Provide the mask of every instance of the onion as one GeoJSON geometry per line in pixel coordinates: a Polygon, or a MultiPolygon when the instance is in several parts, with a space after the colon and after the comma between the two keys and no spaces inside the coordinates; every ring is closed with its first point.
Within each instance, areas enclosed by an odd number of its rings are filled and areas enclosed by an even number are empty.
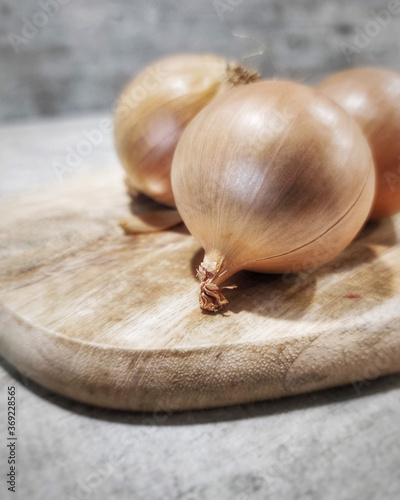
{"type": "Polygon", "coordinates": [[[376,219],[392,215],[400,210],[400,75],[387,70],[371,68],[359,68],[341,72],[333,75],[321,82],[317,89],[332,99],[350,114],[357,121],[368,141],[373,155],[377,176],[377,185],[376,194],[370,217],[376,219]]]}
{"type": "Polygon", "coordinates": [[[177,207],[188,229],[205,250],[205,257],[198,270],[200,282],[200,304],[203,309],[217,312],[227,301],[219,289],[231,275],[242,269],[260,272],[293,272],[321,264],[333,258],[351,242],[361,228],[369,213],[374,195],[375,177],[371,153],[366,140],[354,120],[330,99],[305,86],[289,82],[270,81],[257,83],[231,90],[215,99],[195,117],[185,130],[175,152],[172,169],[172,185],[177,207]]]}
{"type": "Polygon", "coordinates": [[[258,80],[258,75],[237,66],[228,64],[224,58],[208,55],[180,55],[167,58],[157,62],[143,70],[124,90],[118,102],[115,114],[115,143],[118,155],[127,175],[127,185],[131,193],[141,192],[160,202],[171,206],[175,205],[171,186],[170,173],[172,158],[177,143],[185,127],[198,112],[218,94],[234,86],[258,80]]]}

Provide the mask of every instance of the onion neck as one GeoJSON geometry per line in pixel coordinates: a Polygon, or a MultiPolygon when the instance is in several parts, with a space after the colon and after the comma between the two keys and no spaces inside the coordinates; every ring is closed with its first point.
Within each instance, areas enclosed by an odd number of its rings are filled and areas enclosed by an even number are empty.
{"type": "MultiPolygon", "coordinates": [[[[212,251],[207,253],[206,253],[203,261],[200,265],[197,271],[197,276],[200,281],[200,287],[199,300],[201,309],[214,312],[220,310],[224,305],[228,304],[228,301],[221,292],[218,285],[227,279],[232,273],[227,270],[225,264],[224,257],[219,251],[212,251]]],[[[236,288],[236,285],[221,287],[221,289],[231,289],[236,288]]]]}
{"type": "Polygon", "coordinates": [[[260,80],[260,76],[258,72],[253,70],[250,70],[239,65],[233,64],[227,64],[225,71],[225,76],[220,86],[218,93],[219,94],[223,93],[233,87],[237,86],[244,85],[256,82],[260,80]]]}

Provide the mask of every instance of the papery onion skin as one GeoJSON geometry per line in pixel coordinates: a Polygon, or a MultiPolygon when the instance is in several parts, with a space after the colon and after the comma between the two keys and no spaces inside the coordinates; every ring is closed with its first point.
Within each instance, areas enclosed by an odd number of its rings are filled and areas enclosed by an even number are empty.
{"type": "Polygon", "coordinates": [[[188,229],[205,250],[205,258],[198,271],[200,282],[200,304],[203,309],[216,311],[227,302],[220,290],[220,285],[233,274],[242,269],[261,272],[284,273],[297,271],[322,264],[332,259],[351,242],[363,225],[371,208],[375,185],[375,174],[370,150],[366,140],[354,120],[337,105],[313,89],[292,82],[266,81],[234,89],[218,97],[197,115],[187,127],[176,149],[172,169],[172,184],[177,207],[188,229]]]}
{"type": "Polygon", "coordinates": [[[373,155],[377,177],[377,183],[376,194],[370,218],[378,219],[392,215],[400,211],[400,75],[390,71],[374,68],[357,68],[334,74],[323,81],[318,85],[317,90],[323,93],[340,105],[345,110],[357,121],[368,141],[373,155]]]}
{"type": "Polygon", "coordinates": [[[255,72],[249,72],[238,66],[229,65],[225,59],[217,56],[188,54],[169,57],[161,60],[144,69],[126,88],[121,95],[116,108],[114,120],[114,133],[116,149],[120,160],[127,174],[127,184],[130,191],[143,193],[160,202],[171,206],[175,206],[171,185],[170,174],[172,159],[176,145],[185,127],[196,114],[219,93],[239,84],[252,82],[259,78],[255,72]]]}

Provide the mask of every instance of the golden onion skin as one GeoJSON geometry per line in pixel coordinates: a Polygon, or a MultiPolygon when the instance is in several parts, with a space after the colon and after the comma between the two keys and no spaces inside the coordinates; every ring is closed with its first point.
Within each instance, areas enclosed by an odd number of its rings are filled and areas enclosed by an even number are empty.
{"type": "Polygon", "coordinates": [[[195,117],[185,130],[175,152],[172,168],[172,184],[177,207],[188,229],[205,249],[205,256],[198,273],[201,283],[200,301],[203,308],[214,311],[227,302],[218,289],[225,280],[240,269],[262,272],[293,272],[322,264],[332,259],[348,245],[363,226],[371,207],[375,189],[375,174],[370,150],[366,140],[354,120],[337,105],[313,89],[292,82],[266,81],[231,90],[215,99],[195,117]]]}
{"type": "Polygon", "coordinates": [[[185,127],[196,114],[219,93],[237,84],[247,83],[258,79],[258,75],[228,64],[224,58],[211,55],[199,55],[189,54],[169,57],[154,63],[143,70],[126,88],[121,95],[116,108],[114,120],[114,136],[117,153],[127,175],[127,185],[130,190],[143,193],[167,205],[174,206],[170,175],[172,159],[176,145],[185,127]]]}
{"type": "Polygon", "coordinates": [[[369,143],[375,163],[377,182],[376,194],[370,217],[374,219],[378,219],[392,215],[400,211],[400,75],[390,71],[374,68],[357,68],[334,74],[323,81],[318,85],[317,89],[337,103],[357,121],[369,143]]]}

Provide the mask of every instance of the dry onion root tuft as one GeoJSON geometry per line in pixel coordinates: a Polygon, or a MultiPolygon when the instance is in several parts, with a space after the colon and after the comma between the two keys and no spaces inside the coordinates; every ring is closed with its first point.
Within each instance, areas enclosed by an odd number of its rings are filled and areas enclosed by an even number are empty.
{"type": "Polygon", "coordinates": [[[175,152],[172,168],[172,185],[177,207],[188,229],[205,249],[205,255],[197,274],[200,281],[200,305],[203,310],[217,311],[228,302],[222,293],[223,283],[236,272],[242,269],[260,272],[293,272],[319,265],[332,259],[352,241],[366,220],[374,198],[375,176],[370,149],[360,129],[352,118],[331,100],[312,89],[295,83],[272,81],[256,83],[231,90],[216,98],[194,118],[185,130],[175,152]]]}
{"type": "Polygon", "coordinates": [[[358,68],[337,73],[329,77],[319,84],[316,89],[337,103],[355,119],[361,128],[370,145],[376,169],[377,179],[377,185],[376,194],[370,217],[374,219],[378,219],[392,215],[400,211],[400,75],[390,71],[374,68],[358,68]]]}
{"type": "MultiPolygon", "coordinates": [[[[224,305],[228,304],[228,300],[223,295],[220,291],[220,288],[212,281],[215,277],[216,266],[216,262],[212,262],[207,264],[203,262],[199,267],[196,274],[197,277],[200,281],[200,290],[199,301],[202,309],[215,312],[222,308],[224,305]]],[[[238,287],[235,285],[231,285],[229,286],[221,287],[221,289],[233,289],[238,287]]]]}

